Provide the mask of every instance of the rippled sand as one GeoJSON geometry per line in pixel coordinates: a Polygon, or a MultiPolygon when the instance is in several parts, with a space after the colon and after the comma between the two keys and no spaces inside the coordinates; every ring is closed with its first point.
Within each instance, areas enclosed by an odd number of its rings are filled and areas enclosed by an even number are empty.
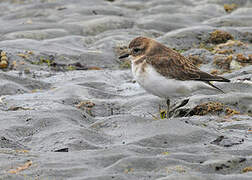
{"type": "Polygon", "coordinates": [[[0,70],[0,179],[17,180],[36,179],[111,180],[218,180],[252,180],[252,175],[252,34],[252,0],[231,1],[223,0],[131,0],[127,1],[121,0],[110,1],[106,0],[79,1],[75,0],[1,0],[0,5],[0,50],[6,53],[8,67],[0,70]],[[214,94],[210,92],[195,92],[186,108],[190,109],[208,102],[218,102],[217,106],[201,107],[200,112],[202,116],[178,117],[170,119],[160,119],[158,108],[160,104],[165,109],[165,101],[145,92],[132,78],[128,63],[117,59],[119,55],[132,39],[140,35],[153,38],[180,52],[198,64],[202,70],[221,75],[232,80],[232,84],[222,83],[216,84],[226,92],[225,94],[214,94]],[[230,34],[232,38],[228,36],[220,36],[213,38],[217,30],[230,34]]]}

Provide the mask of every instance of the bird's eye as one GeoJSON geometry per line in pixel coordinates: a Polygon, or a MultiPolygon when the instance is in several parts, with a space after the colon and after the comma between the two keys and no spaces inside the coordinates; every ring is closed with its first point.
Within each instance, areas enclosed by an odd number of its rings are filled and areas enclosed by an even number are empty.
{"type": "Polygon", "coordinates": [[[135,48],[133,49],[134,53],[137,53],[141,50],[139,48],[135,48]]]}

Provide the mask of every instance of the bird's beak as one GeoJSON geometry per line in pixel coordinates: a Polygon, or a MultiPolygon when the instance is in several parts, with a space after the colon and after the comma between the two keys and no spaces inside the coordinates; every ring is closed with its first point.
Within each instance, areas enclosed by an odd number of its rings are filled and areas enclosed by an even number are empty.
{"type": "Polygon", "coordinates": [[[123,50],[123,52],[121,52],[121,57],[120,55],[119,59],[122,59],[130,56],[131,54],[130,49],[126,48],[128,49],[123,50]]]}
{"type": "Polygon", "coordinates": [[[126,53],[122,55],[118,58],[121,59],[128,57],[130,54],[128,53],[126,53]]]}

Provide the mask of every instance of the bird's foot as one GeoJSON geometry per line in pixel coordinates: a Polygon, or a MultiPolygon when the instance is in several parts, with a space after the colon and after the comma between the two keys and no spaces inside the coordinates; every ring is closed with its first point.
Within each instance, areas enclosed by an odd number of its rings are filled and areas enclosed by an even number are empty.
{"type": "Polygon", "coordinates": [[[161,119],[165,119],[166,118],[168,119],[174,116],[176,112],[176,110],[180,108],[185,106],[189,101],[189,99],[184,99],[181,103],[177,105],[175,104],[172,106],[170,106],[170,101],[168,98],[166,102],[167,106],[167,110],[166,110],[162,108],[161,109],[161,105],[159,105],[159,114],[161,119]],[[174,108],[171,108],[172,107],[174,108]]]}
{"type": "Polygon", "coordinates": [[[163,109],[159,103],[159,114],[161,119],[165,119],[167,116],[167,110],[163,109]]]}

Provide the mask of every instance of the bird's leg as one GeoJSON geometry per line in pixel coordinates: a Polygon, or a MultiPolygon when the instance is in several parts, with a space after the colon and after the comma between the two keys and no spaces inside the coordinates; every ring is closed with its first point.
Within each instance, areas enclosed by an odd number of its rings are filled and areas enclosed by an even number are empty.
{"type": "Polygon", "coordinates": [[[178,108],[185,106],[187,103],[188,105],[189,99],[184,99],[181,103],[178,108]]]}
{"type": "Polygon", "coordinates": [[[170,110],[170,99],[167,99],[166,103],[167,105],[167,110],[166,117],[169,118],[170,110]]]}
{"type": "Polygon", "coordinates": [[[189,101],[189,99],[184,99],[179,105],[174,107],[170,112],[172,113],[176,111],[174,110],[176,110],[186,105],[189,101]]]}
{"type": "Polygon", "coordinates": [[[166,111],[162,109],[160,103],[159,105],[159,110],[160,118],[163,119],[166,117],[166,111]]]}

